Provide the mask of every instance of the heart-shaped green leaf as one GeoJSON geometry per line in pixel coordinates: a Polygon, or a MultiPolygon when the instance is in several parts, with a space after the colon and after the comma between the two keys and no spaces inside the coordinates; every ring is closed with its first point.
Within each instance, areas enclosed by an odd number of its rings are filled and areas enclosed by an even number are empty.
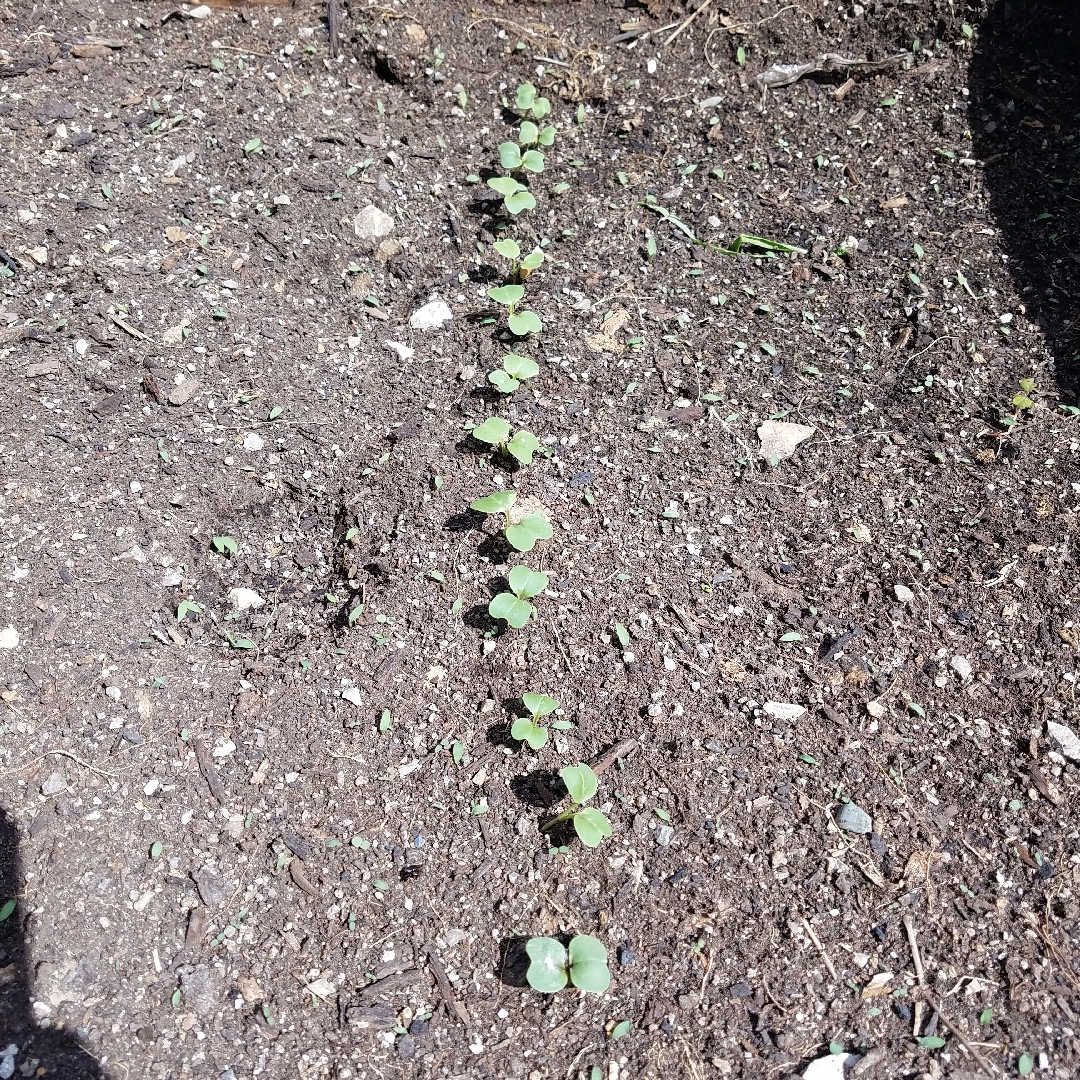
{"type": "Polygon", "coordinates": [[[488,289],[488,297],[500,305],[511,307],[523,298],[525,291],[521,285],[513,284],[509,284],[504,286],[488,289]]]}
{"type": "Polygon", "coordinates": [[[534,570],[524,565],[517,565],[511,569],[508,578],[510,588],[515,595],[523,599],[534,597],[546,589],[549,580],[548,575],[534,570]]]}
{"type": "Polygon", "coordinates": [[[530,432],[523,430],[518,432],[506,444],[507,451],[515,458],[523,464],[527,465],[531,464],[533,455],[539,448],[539,440],[530,432]]]}
{"type": "Polygon", "coordinates": [[[536,124],[528,120],[526,120],[521,123],[519,131],[519,142],[523,145],[531,145],[537,142],[539,135],[539,130],[536,124]]]}
{"type": "Polygon", "coordinates": [[[517,89],[515,103],[518,110],[522,112],[530,110],[533,107],[536,100],[536,87],[530,83],[521,84],[517,89]]]}
{"type": "Polygon", "coordinates": [[[587,806],[573,815],[574,828],[578,836],[587,847],[594,848],[598,846],[604,838],[612,834],[612,828],[607,818],[598,810],[587,806]]]}
{"type": "Polygon", "coordinates": [[[520,523],[509,526],[505,529],[505,535],[508,542],[517,550],[521,552],[532,551],[537,541],[550,539],[552,535],[552,528],[547,519],[537,513],[524,517],[520,523]]]}
{"type": "Polygon", "coordinates": [[[532,116],[536,119],[541,119],[546,116],[551,112],[551,104],[548,98],[540,97],[534,100],[531,109],[532,116]]]}
{"type": "Polygon", "coordinates": [[[519,181],[512,177],[495,177],[487,180],[487,186],[499,193],[505,196],[511,196],[517,192],[523,191],[524,187],[519,181]]]}
{"type": "Polygon", "coordinates": [[[576,987],[587,992],[604,993],[610,985],[610,974],[607,967],[607,950],[600,941],[589,935],[578,935],[571,939],[568,950],[568,958],[570,970],[570,978],[576,987]]]}
{"type": "Polygon", "coordinates": [[[582,763],[576,766],[569,766],[561,770],[560,775],[575,805],[580,805],[595,795],[598,783],[596,775],[587,764],[582,763]]]}
{"type": "Polygon", "coordinates": [[[544,146],[551,146],[554,142],[556,134],[556,129],[552,126],[547,126],[539,132],[537,140],[538,144],[544,146]]]}
{"type": "Polygon", "coordinates": [[[516,216],[524,211],[531,210],[536,207],[536,199],[527,189],[521,188],[510,194],[504,199],[504,205],[509,214],[516,216]]]}
{"type": "Polygon", "coordinates": [[[520,256],[520,249],[518,244],[512,239],[508,238],[496,242],[492,245],[497,252],[505,258],[512,261],[517,260],[520,256]]]}
{"type": "Polygon", "coordinates": [[[539,750],[547,743],[549,736],[547,729],[538,724],[531,718],[518,718],[511,727],[511,736],[517,740],[525,742],[534,750],[539,750]]]}
{"type": "Polygon", "coordinates": [[[513,170],[519,168],[522,164],[522,157],[518,144],[508,141],[500,144],[498,148],[499,152],[500,163],[503,168],[513,170]]]}
{"type": "Polygon", "coordinates": [[[543,325],[539,317],[533,311],[523,311],[510,316],[508,320],[508,327],[512,333],[519,337],[523,337],[541,332],[543,325]]]}
{"type": "Polygon", "coordinates": [[[545,716],[555,711],[559,706],[559,702],[550,696],[528,692],[523,694],[522,698],[525,708],[529,710],[530,714],[535,717],[545,716]]]}
{"type": "Polygon", "coordinates": [[[530,172],[537,174],[544,172],[545,160],[543,154],[537,150],[527,150],[524,155],[520,155],[520,165],[530,172]]]}
{"type": "Polygon", "coordinates": [[[503,359],[503,368],[505,372],[519,380],[527,380],[536,376],[539,372],[539,367],[533,359],[513,353],[509,353],[503,359]]]}
{"type": "Polygon", "coordinates": [[[510,490],[500,490],[476,500],[470,504],[470,508],[486,514],[505,513],[516,503],[517,493],[510,490]]]}
{"type": "Polygon", "coordinates": [[[520,385],[519,381],[514,378],[502,369],[498,369],[488,374],[488,379],[502,394],[510,394],[517,390],[520,385]]]}
{"type": "Polygon", "coordinates": [[[488,613],[492,618],[505,620],[511,627],[519,629],[525,626],[534,611],[534,607],[525,600],[518,597],[512,593],[504,592],[496,595],[489,604],[488,613]]]}
{"type": "Polygon", "coordinates": [[[472,434],[477,440],[496,446],[506,442],[510,433],[510,425],[500,417],[490,417],[481,424],[473,429],[472,434]]]}
{"type": "Polygon", "coordinates": [[[556,993],[567,985],[567,949],[555,938],[539,937],[530,939],[526,945],[526,952],[531,962],[526,976],[529,983],[534,989],[542,993],[556,993]]]}
{"type": "Polygon", "coordinates": [[[531,271],[537,269],[544,261],[545,257],[543,252],[538,247],[523,258],[520,263],[520,269],[531,271]]]}

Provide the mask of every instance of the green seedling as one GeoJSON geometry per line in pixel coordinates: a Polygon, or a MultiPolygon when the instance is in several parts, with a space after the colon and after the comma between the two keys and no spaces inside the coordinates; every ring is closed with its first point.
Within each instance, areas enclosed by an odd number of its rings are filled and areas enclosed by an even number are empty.
{"type": "Polygon", "coordinates": [[[555,711],[560,706],[558,701],[546,695],[525,692],[521,698],[530,716],[518,718],[511,727],[511,736],[517,740],[525,742],[534,750],[539,750],[547,743],[549,736],[548,729],[538,722],[541,718],[555,711]]]}
{"type": "Polygon", "coordinates": [[[551,113],[551,105],[549,99],[537,95],[536,87],[530,83],[520,85],[517,89],[515,103],[517,112],[524,116],[529,116],[538,121],[551,113]]]}
{"type": "Polygon", "coordinates": [[[1019,381],[1020,391],[1012,397],[1012,404],[1017,410],[1021,411],[1033,408],[1034,402],[1031,396],[1035,391],[1035,383],[1033,378],[1024,378],[1019,381]]]}
{"type": "Polygon", "coordinates": [[[495,177],[487,180],[487,186],[504,196],[504,206],[508,213],[515,216],[524,211],[531,210],[536,207],[536,199],[526,187],[513,177],[495,177]]]}
{"type": "Polygon", "coordinates": [[[488,289],[488,296],[495,302],[508,308],[508,327],[517,337],[524,337],[531,333],[539,333],[542,329],[542,322],[536,314],[530,311],[519,312],[515,310],[517,303],[524,298],[524,288],[516,283],[488,289]]]}
{"type": "Polygon", "coordinates": [[[510,394],[517,390],[523,382],[536,376],[539,372],[539,367],[532,359],[513,353],[504,356],[502,367],[488,374],[488,379],[502,394],[510,394]]]}
{"type": "Polygon", "coordinates": [[[534,149],[522,151],[519,145],[510,141],[499,144],[499,153],[500,163],[503,168],[516,172],[522,169],[538,174],[544,171],[545,161],[543,154],[539,151],[534,149]]]}
{"type": "Polygon", "coordinates": [[[596,794],[598,783],[596,775],[587,764],[567,767],[560,771],[560,775],[572,799],[571,807],[545,824],[541,831],[547,832],[563,821],[572,820],[577,835],[588,848],[596,848],[605,837],[612,835],[611,824],[602,812],[594,808],[582,806],[596,794]]]}
{"type": "Polygon", "coordinates": [[[504,533],[509,544],[517,550],[523,552],[532,550],[538,540],[549,540],[552,535],[552,528],[546,517],[540,514],[525,514],[515,522],[510,512],[516,501],[516,492],[504,490],[479,499],[470,504],[470,508],[486,514],[504,513],[506,517],[504,533]]]}
{"type": "Polygon", "coordinates": [[[519,130],[519,144],[523,146],[539,145],[544,146],[553,146],[557,130],[552,126],[547,126],[541,129],[531,121],[524,119],[519,130]]]}
{"type": "Polygon", "coordinates": [[[496,252],[511,262],[511,277],[517,280],[524,280],[543,263],[545,257],[540,248],[536,248],[522,259],[518,243],[510,238],[495,242],[493,246],[496,252]]]}
{"type": "Polygon", "coordinates": [[[503,454],[509,454],[526,466],[531,464],[533,455],[539,448],[539,442],[534,434],[524,429],[520,430],[510,437],[511,426],[504,420],[498,417],[491,417],[472,430],[472,435],[480,441],[490,444],[503,454]]]}
{"type": "Polygon", "coordinates": [[[510,591],[497,594],[488,605],[488,613],[492,618],[505,620],[514,629],[522,629],[535,613],[535,608],[527,601],[542,592],[548,585],[548,576],[523,565],[517,565],[510,572],[508,576],[510,591]]]}
{"type": "Polygon", "coordinates": [[[203,609],[197,602],[185,599],[178,604],[176,615],[177,623],[182,623],[189,613],[201,614],[203,609]]]}
{"type": "Polygon", "coordinates": [[[216,551],[222,554],[235,555],[238,550],[237,542],[230,536],[216,536],[212,538],[212,544],[216,551]]]}
{"type": "Polygon", "coordinates": [[[715,249],[719,254],[735,255],[739,253],[743,247],[751,247],[770,252],[794,253],[805,254],[807,250],[770,239],[747,234],[738,234],[727,248],[719,248],[715,249]]]}
{"type": "Polygon", "coordinates": [[[530,938],[525,947],[531,962],[526,977],[532,987],[540,993],[556,993],[570,982],[580,990],[599,994],[605,992],[610,984],[610,975],[607,965],[607,950],[600,941],[589,935],[576,935],[566,948],[557,939],[546,937],[530,938]]]}

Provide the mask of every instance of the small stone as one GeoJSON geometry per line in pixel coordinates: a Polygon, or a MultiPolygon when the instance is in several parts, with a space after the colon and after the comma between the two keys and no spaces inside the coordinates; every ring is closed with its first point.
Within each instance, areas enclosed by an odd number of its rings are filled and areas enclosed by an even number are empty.
{"type": "Polygon", "coordinates": [[[361,240],[376,240],[387,236],[393,231],[395,224],[394,218],[381,210],[372,203],[360,210],[354,217],[353,224],[355,235],[361,240]]]}
{"type": "Polygon", "coordinates": [[[67,789],[68,785],[67,780],[59,773],[53,771],[41,786],[41,793],[47,797],[59,794],[67,789]]]}
{"type": "Polygon", "coordinates": [[[264,448],[265,444],[264,440],[256,433],[250,432],[245,435],[243,443],[245,450],[252,452],[260,451],[264,448]]]}
{"type": "Polygon", "coordinates": [[[678,996],[678,1004],[681,1010],[690,1011],[698,1007],[699,1001],[697,993],[687,993],[678,996]]]}
{"type": "Polygon", "coordinates": [[[396,1048],[399,1059],[408,1060],[412,1058],[415,1052],[415,1043],[413,1039],[410,1035],[406,1034],[398,1039],[396,1048]]]}
{"type": "Polygon", "coordinates": [[[395,239],[388,239],[382,241],[375,250],[375,257],[379,263],[385,265],[403,251],[403,246],[401,242],[395,239]]]}
{"type": "Polygon", "coordinates": [[[907,586],[901,583],[897,583],[893,587],[894,596],[899,603],[907,604],[913,602],[915,598],[914,592],[907,586]]]}
{"type": "Polygon", "coordinates": [[[173,387],[168,396],[168,403],[174,406],[182,406],[192,398],[201,389],[201,385],[199,381],[193,378],[186,378],[181,382],[173,387]]]}
{"type": "Polygon", "coordinates": [[[20,639],[18,631],[14,627],[9,625],[0,631],[0,649],[14,649],[18,647],[20,639]]]}
{"type": "Polygon", "coordinates": [[[632,963],[636,955],[634,950],[628,944],[623,944],[618,947],[617,952],[617,957],[618,961],[621,966],[627,966],[632,963]]]}
{"type": "Polygon", "coordinates": [[[810,438],[816,431],[815,427],[772,420],[767,420],[756,431],[761,442],[760,453],[762,458],[783,460],[792,456],[800,443],[810,438]]]}
{"type": "Polygon", "coordinates": [[[771,702],[765,702],[763,708],[765,713],[777,720],[790,722],[801,718],[807,713],[807,709],[801,705],[793,703],[771,702]]]}
{"type": "Polygon", "coordinates": [[[860,1059],[858,1055],[843,1053],[830,1054],[814,1060],[807,1067],[802,1076],[804,1080],[844,1080],[845,1074],[845,1069],[857,1063],[860,1059]]]}
{"type": "Polygon", "coordinates": [[[466,939],[467,935],[462,929],[453,928],[447,931],[442,935],[442,939],[447,948],[452,948],[466,939]]]}
{"type": "Polygon", "coordinates": [[[199,1016],[204,1017],[211,1015],[218,1007],[219,981],[215,973],[205,966],[200,966],[192,971],[179,975],[184,1004],[199,1016]]]}
{"type": "Polygon", "coordinates": [[[193,876],[200,896],[207,907],[216,908],[224,902],[225,896],[219,875],[209,867],[204,866],[193,876]]]}
{"type": "Polygon", "coordinates": [[[752,989],[748,983],[744,982],[737,982],[729,986],[729,995],[733,998],[737,999],[750,997],[752,993],[752,989]]]}
{"type": "Polygon", "coordinates": [[[163,587],[168,588],[181,585],[183,581],[183,572],[178,568],[172,568],[165,571],[161,581],[163,587]]]}
{"type": "Polygon", "coordinates": [[[363,703],[361,693],[357,686],[347,688],[341,692],[341,697],[345,700],[353,704],[358,707],[361,707],[363,703]]]}
{"type": "Polygon", "coordinates": [[[242,611],[259,608],[265,604],[265,600],[254,590],[241,587],[231,589],[228,595],[229,600],[235,610],[242,611]]]}
{"type": "Polygon", "coordinates": [[[18,1052],[18,1048],[17,1044],[12,1043],[0,1051],[0,1080],[7,1080],[14,1075],[15,1068],[15,1059],[18,1052]]]}
{"type": "Polygon", "coordinates": [[[142,736],[135,730],[128,728],[123,731],[122,736],[124,740],[134,745],[140,745],[143,741],[142,736]]]}
{"type": "Polygon", "coordinates": [[[387,340],[383,343],[388,349],[396,354],[399,360],[403,362],[408,360],[415,354],[415,350],[403,343],[391,340],[387,340]]]}
{"type": "Polygon", "coordinates": [[[967,681],[972,676],[972,667],[969,661],[963,656],[957,655],[951,658],[950,663],[950,667],[963,681],[967,681]]]}
{"type": "Polygon", "coordinates": [[[452,320],[453,314],[450,308],[444,301],[436,299],[426,304],[416,311],[410,318],[410,327],[415,330],[427,330],[441,327],[452,320]]]}
{"type": "Polygon", "coordinates": [[[1080,740],[1070,728],[1064,725],[1049,721],[1047,721],[1047,735],[1060,746],[1062,755],[1080,763],[1080,740]]]}
{"type": "Polygon", "coordinates": [[[872,820],[869,814],[852,802],[843,803],[835,815],[835,819],[837,826],[849,832],[861,834],[870,834],[872,830],[872,820]]]}
{"type": "Polygon", "coordinates": [[[411,1022],[408,1029],[408,1033],[413,1036],[421,1036],[427,1033],[429,1021],[417,1018],[411,1022]]]}
{"type": "Polygon", "coordinates": [[[671,826],[667,824],[659,824],[656,829],[655,839],[658,846],[663,847],[669,846],[675,834],[675,829],[671,826]]]}

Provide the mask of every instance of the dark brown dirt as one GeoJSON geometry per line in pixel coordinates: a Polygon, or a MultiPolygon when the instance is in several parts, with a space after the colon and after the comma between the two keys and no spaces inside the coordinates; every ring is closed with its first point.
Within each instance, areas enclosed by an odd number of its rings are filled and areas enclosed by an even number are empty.
{"type": "Polygon", "coordinates": [[[10,625],[0,725],[0,901],[18,899],[0,926],[0,1074],[105,1077],[774,1077],[799,1075],[832,1044],[861,1057],[849,1077],[977,1076],[953,1029],[998,1070],[1067,1079],[1080,1068],[1079,774],[1047,724],[1077,731],[1074,525],[1078,500],[1075,350],[1076,16],[1065,3],[709,4],[678,38],[611,39],[686,18],[682,4],[340,4],[339,57],[331,59],[323,4],[222,10],[191,20],[153,2],[62,3],[1,10],[4,295],[0,629],[10,625]],[[509,483],[550,509],[556,536],[520,560],[551,575],[527,629],[501,631],[485,611],[510,566],[492,521],[466,511],[471,500],[509,483]],[[508,226],[471,176],[491,175],[516,85],[532,78],[551,96],[559,137],[533,187],[539,207],[508,226]],[[530,386],[500,401],[485,379],[505,350],[486,292],[506,271],[489,245],[502,230],[548,255],[527,290],[545,331],[523,347],[542,367],[530,386]],[[590,932],[608,945],[613,982],[604,996],[538,995],[523,983],[524,937],[590,932]],[[638,741],[601,779],[597,802],[616,830],[598,849],[552,850],[538,829],[560,797],[559,768],[638,741]],[[828,73],[762,94],[756,73],[827,52],[880,59],[904,50],[912,66],[854,80],[828,73]],[[529,689],[554,695],[574,727],[533,755],[508,738],[518,699],[529,689]],[[468,430],[493,412],[536,433],[546,450],[517,471],[483,453],[468,430]],[[816,429],[789,460],[763,461],[756,429],[770,417],[816,429]],[[389,248],[357,240],[352,217],[370,201],[397,219],[389,248]],[[803,254],[719,253],[740,232],[781,240],[803,254]],[[413,331],[408,318],[434,295],[454,310],[445,330],[413,331]],[[836,828],[847,799],[871,815],[870,835],[836,828]],[[255,589],[265,605],[235,614],[232,589],[255,589]],[[644,204],[674,213],[703,245],[644,204]],[[1012,400],[1031,377],[1030,408],[1012,400]]]}

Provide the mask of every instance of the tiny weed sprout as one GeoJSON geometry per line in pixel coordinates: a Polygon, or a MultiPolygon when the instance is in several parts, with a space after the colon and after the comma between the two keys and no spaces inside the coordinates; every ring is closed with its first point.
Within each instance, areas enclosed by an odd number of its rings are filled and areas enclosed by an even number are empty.
{"type": "Polygon", "coordinates": [[[503,204],[508,213],[515,216],[524,211],[531,210],[536,207],[536,199],[526,187],[513,177],[495,177],[487,180],[487,186],[504,196],[503,204]]]}
{"type": "Polygon", "coordinates": [[[491,417],[473,429],[472,434],[478,440],[493,446],[502,453],[509,454],[524,465],[531,464],[533,455],[539,448],[539,442],[535,435],[522,428],[510,438],[510,425],[504,420],[498,417],[491,417]]]}
{"type": "Polygon", "coordinates": [[[1016,409],[1021,411],[1033,408],[1034,402],[1030,395],[1035,393],[1035,383],[1033,378],[1024,378],[1019,381],[1020,391],[1012,397],[1012,404],[1016,409]]]}
{"type": "Polygon", "coordinates": [[[559,702],[548,696],[529,692],[522,695],[523,706],[529,711],[529,716],[516,719],[511,728],[511,736],[517,740],[525,742],[534,750],[539,750],[547,743],[549,735],[547,728],[539,723],[541,718],[555,711],[559,706],[559,702]]]}
{"type": "Polygon", "coordinates": [[[505,620],[509,626],[518,629],[523,628],[535,612],[534,606],[527,601],[542,592],[548,585],[548,576],[523,565],[517,565],[510,572],[508,576],[510,591],[497,594],[488,605],[488,613],[492,618],[505,620]]]}
{"type": "Polygon", "coordinates": [[[568,948],[556,939],[547,937],[530,938],[525,947],[530,962],[526,977],[532,988],[542,993],[556,993],[570,982],[580,990],[599,994],[604,993],[610,985],[610,975],[607,965],[607,950],[600,941],[589,935],[577,935],[571,939],[568,948]]]}
{"type": "Polygon", "coordinates": [[[612,827],[605,815],[595,808],[582,806],[596,794],[598,784],[596,775],[586,763],[575,766],[569,766],[560,771],[560,775],[569,792],[572,803],[571,807],[544,825],[541,831],[545,833],[563,821],[572,820],[576,834],[588,848],[596,848],[605,837],[612,835],[612,827]]]}
{"type": "Polygon", "coordinates": [[[213,546],[218,553],[232,555],[237,553],[238,547],[235,539],[229,536],[215,536],[212,540],[213,546]]]}
{"type": "Polygon", "coordinates": [[[503,357],[502,368],[495,370],[488,375],[488,379],[502,394],[510,394],[517,390],[522,383],[536,376],[539,372],[539,366],[531,359],[514,353],[510,353],[503,357]]]}

